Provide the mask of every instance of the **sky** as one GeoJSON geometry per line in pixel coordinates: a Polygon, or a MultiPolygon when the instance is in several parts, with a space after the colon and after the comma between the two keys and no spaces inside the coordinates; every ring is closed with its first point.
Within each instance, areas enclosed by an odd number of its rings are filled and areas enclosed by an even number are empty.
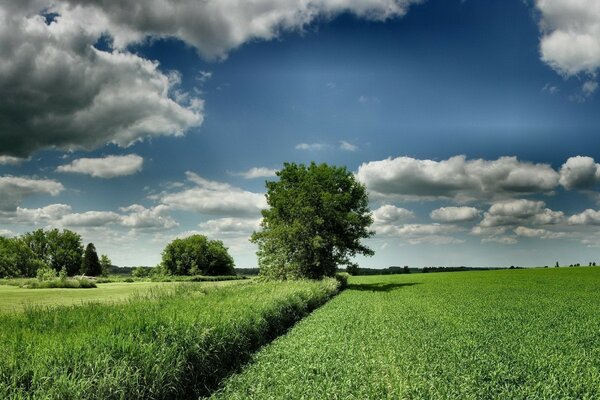
{"type": "Polygon", "coordinates": [[[175,238],[197,233],[225,242],[238,267],[257,267],[256,248],[247,238],[260,224],[260,210],[266,207],[265,184],[285,162],[344,164],[368,189],[376,234],[367,242],[376,255],[357,259],[361,267],[415,266],[532,266],[600,262],[600,105],[597,74],[600,67],[600,4],[595,0],[301,0],[177,0],[125,2],[118,0],[0,0],[0,235],[12,236],[40,228],[72,229],[120,266],[157,265],[165,245],[175,238]]]}

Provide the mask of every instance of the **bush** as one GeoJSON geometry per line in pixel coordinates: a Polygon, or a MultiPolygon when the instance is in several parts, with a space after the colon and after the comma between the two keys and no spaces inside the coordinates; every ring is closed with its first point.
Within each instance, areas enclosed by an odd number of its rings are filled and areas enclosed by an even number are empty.
{"type": "Polygon", "coordinates": [[[53,278],[55,279],[48,280],[30,279],[23,283],[20,287],[31,289],[38,289],[61,288],[71,288],[75,289],[86,288],[97,288],[96,284],[90,280],[85,278],[68,278],[64,279],[58,278],[53,278]]]}
{"type": "Polygon", "coordinates": [[[340,290],[342,290],[346,288],[348,283],[348,280],[350,276],[350,274],[346,272],[337,272],[335,276],[336,280],[338,281],[340,286],[340,290]]]}

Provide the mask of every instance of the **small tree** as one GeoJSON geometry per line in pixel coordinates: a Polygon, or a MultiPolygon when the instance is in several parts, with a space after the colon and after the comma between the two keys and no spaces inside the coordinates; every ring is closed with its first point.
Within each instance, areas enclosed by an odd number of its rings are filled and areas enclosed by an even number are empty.
{"type": "Polygon", "coordinates": [[[263,219],[261,224],[262,230],[253,234],[251,240],[258,245],[259,266],[261,275],[276,279],[303,278],[319,279],[324,276],[333,276],[340,265],[346,265],[352,271],[351,257],[360,254],[369,256],[374,254],[372,250],[361,243],[361,239],[370,237],[374,233],[368,230],[373,220],[369,209],[366,189],[346,168],[312,163],[308,167],[302,164],[285,163],[283,170],[276,172],[280,180],[266,182],[268,209],[262,211],[263,219]]]}
{"type": "Polygon", "coordinates": [[[107,255],[103,254],[100,257],[100,263],[102,271],[102,276],[106,276],[111,272],[112,266],[112,262],[107,255]]]}
{"type": "Polygon", "coordinates": [[[93,243],[89,243],[85,250],[81,267],[81,272],[86,275],[91,276],[100,276],[102,273],[102,267],[98,258],[97,252],[95,247],[93,243]]]}
{"type": "Polygon", "coordinates": [[[194,275],[198,274],[211,275],[227,275],[234,274],[234,263],[232,257],[228,254],[227,249],[221,241],[213,240],[208,240],[206,236],[202,235],[192,235],[185,238],[174,240],[165,247],[162,254],[162,266],[168,273],[176,275],[194,275]]]}

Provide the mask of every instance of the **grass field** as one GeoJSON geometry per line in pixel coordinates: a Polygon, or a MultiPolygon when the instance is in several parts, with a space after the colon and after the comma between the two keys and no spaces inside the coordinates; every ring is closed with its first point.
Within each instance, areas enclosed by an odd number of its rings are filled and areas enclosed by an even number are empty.
{"type": "Polygon", "coordinates": [[[358,277],[352,278],[348,289],[296,325],[291,331],[257,353],[252,363],[241,373],[228,380],[223,390],[215,395],[215,399],[559,399],[600,399],[600,268],[573,268],[447,273],[358,277]]]}
{"type": "Polygon", "coordinates": [[[122,301],[134,294],[142,294],[156,288],[165,288],[177,284],[171,283],[137,282],[131,283],[114,283],[98,284],[98,288],[88,289],[27,289],[14,286],[0,285],[0,313],[4,313],[18,311],[22,311],[29,306],[41,306],[74,305],[81,304],[87,302],[109,302],[122,301]]]}
{"type": "MultiPolygon", "coordinates": [[[[302,317],[337,293],[338,285],[334,278],[318,282],[310,281],[259,283],[248,280],[230,285],[199,283],[177,284],[170,289],[152,291],[146,298],[138,296],[116,304],[91,304],[80,306],[28,309],[19,313],[0,314],[0,399],[190,399],[207,394],[228,374],[243,365],[258,348],[282,333],[302,317]]],[[[30,291],[39,296],[41,289],[30,291]]],[[[75,293],[70,288],[65,294],[75,293]]],[[[99,289],[88,289],[87,293],[99,289]]]]}

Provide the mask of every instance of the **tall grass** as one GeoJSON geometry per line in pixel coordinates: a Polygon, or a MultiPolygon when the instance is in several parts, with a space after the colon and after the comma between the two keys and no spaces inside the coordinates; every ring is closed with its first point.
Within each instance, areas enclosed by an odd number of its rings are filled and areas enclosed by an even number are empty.
{"type": "Polygon", "coordinates": [[[25,313],[0,316],[0,399],[30,398],[61,399],[152,399],[194,398],[210,393],[222,379],[246,361],[254,351],[283,332],[310,311],[327,301],[339,288],[334,278],[319,282],[247,283],[217,288],[191,283],[181,284],[174,292],[156,291],[148,295],[135,297],[123,304],[92,304],[85,306],[47,309],[30,307],[25,313]]]}

